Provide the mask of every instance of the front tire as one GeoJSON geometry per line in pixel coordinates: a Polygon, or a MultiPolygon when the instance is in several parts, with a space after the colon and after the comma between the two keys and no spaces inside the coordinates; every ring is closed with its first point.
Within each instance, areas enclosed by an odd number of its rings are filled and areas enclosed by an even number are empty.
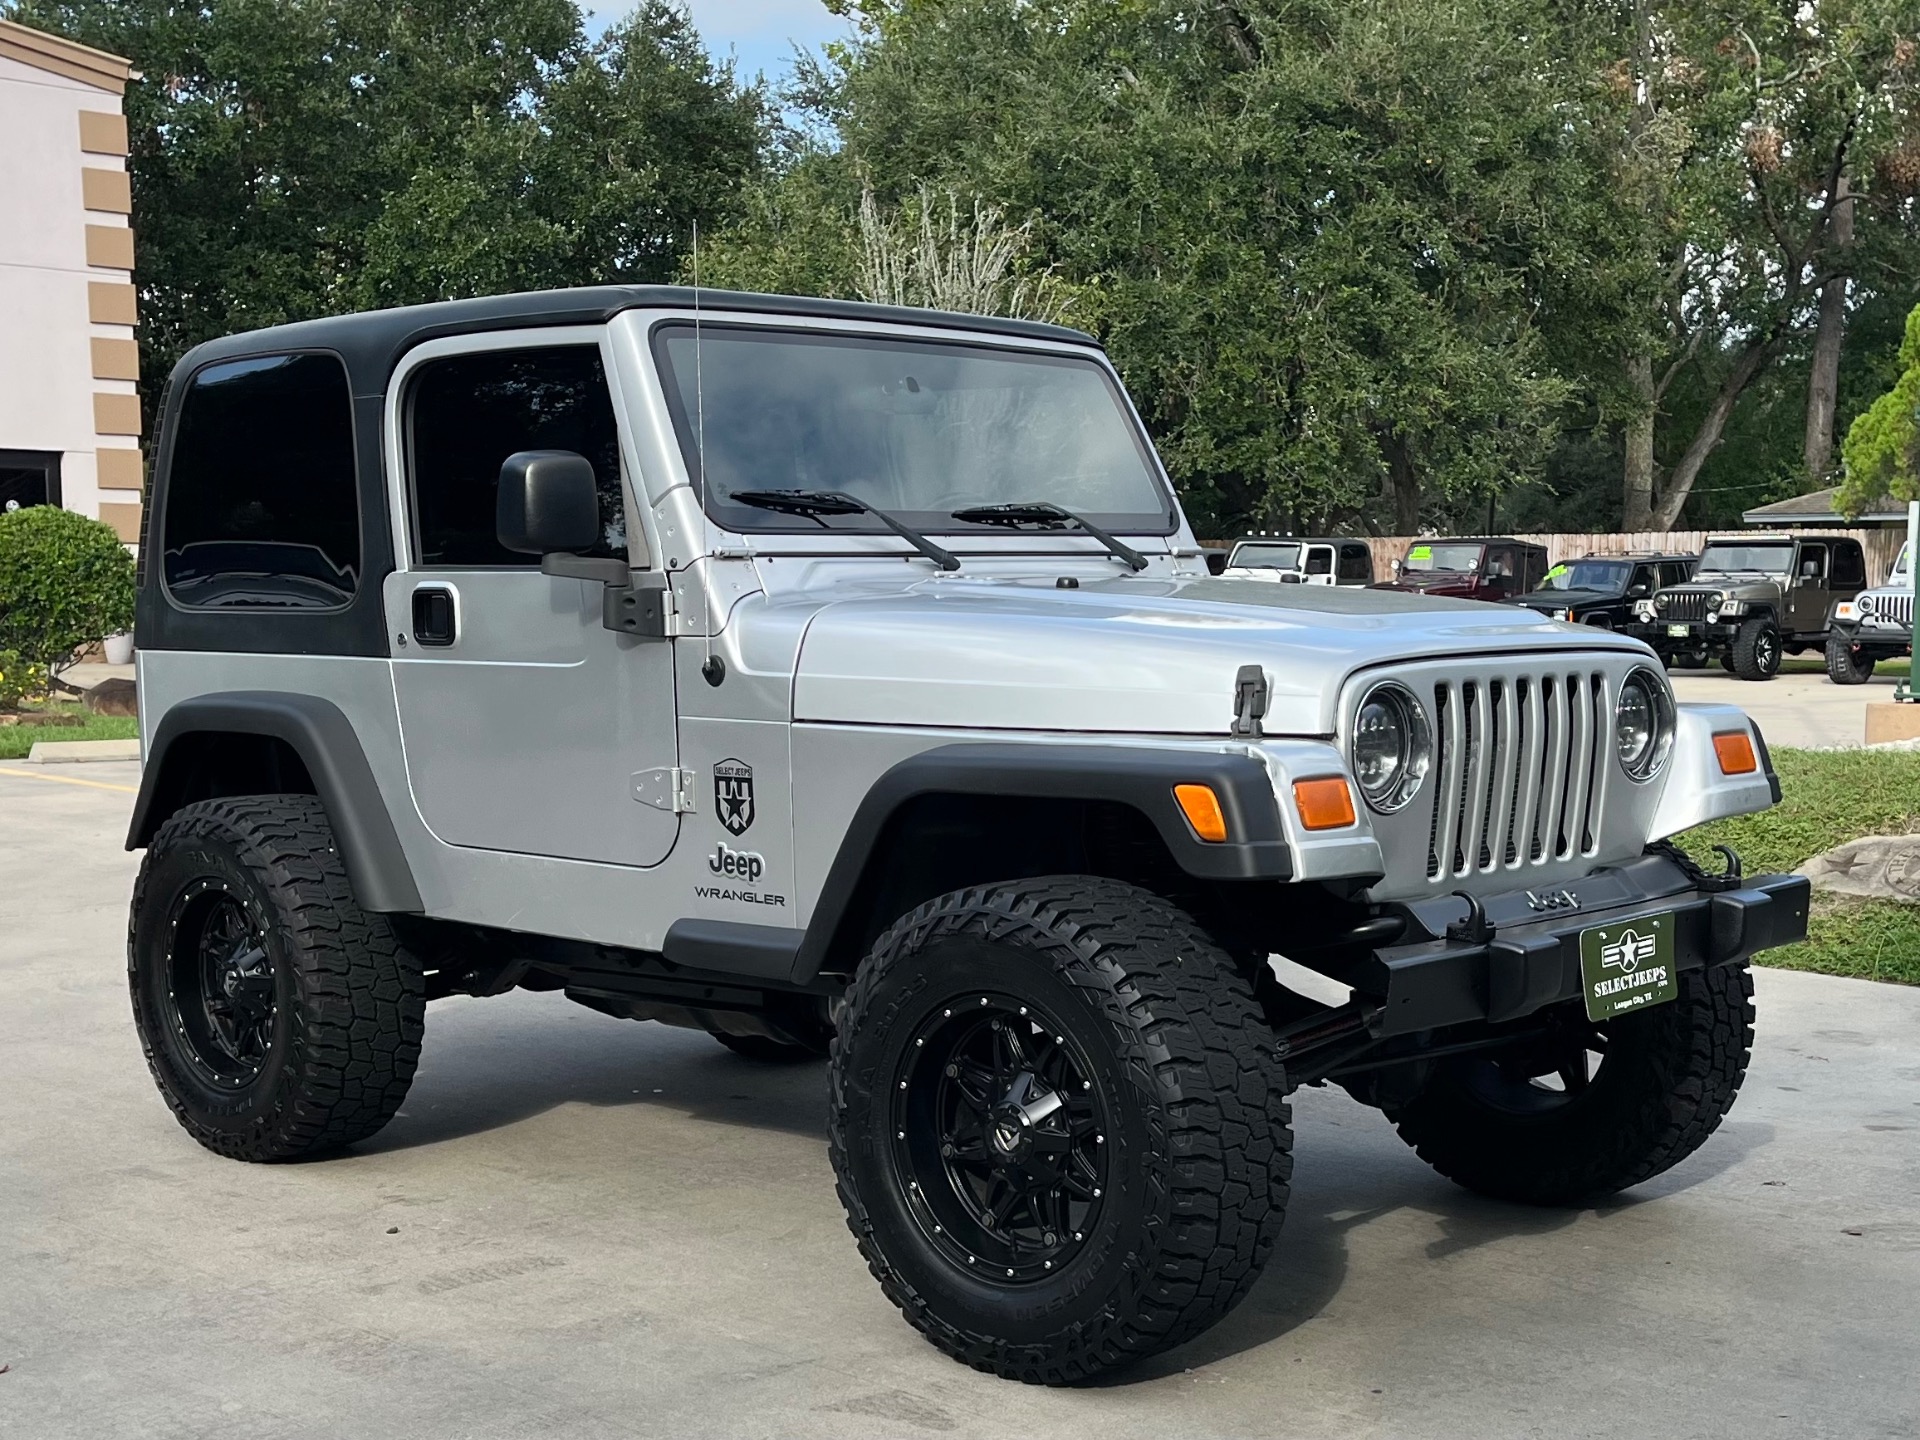
{"type": "Polygon", "coordinates": [[[1743,963],[1682,972],[1676,1000],[1593,1027],[1576,1001],[1556,1015],[1537,1044],[1495,1059],[1473,1054],[1442,1061],[1410,1101],[1388,1112],[1402,1137],[1427,1163],[1463,1187],[1494,1198],[1538,1205],[1576,1205],[1600,1199],[1659,1174],[1694,1152],[1715,1130],[1737,1097],[1751,1053],[1754,1014],[1750,969],[1743,963]],[[1595,1049],[1601,1056],[1597,1070],[1588,1067],[1595,1049]]]}
{"type": "Polygon", "coordinates": [[[1773,621],[1765,616],[1755,616],[1743,622],[1735,636],[1731,650],[1731,670],[1741,679],[1751,681],[1771,680],[1778,671],[1782,655],[1782,644],[1779,632],[1773,621]]]}
{"type": "Polygon", "coordinates": [[[424,988],[420,965],[398,942],[385,916],[364,912],[355,901],[323,806],[311,795],[265,795],[196,802],[166,820],[147,850],[133,896],[129,937],[129,982],[136,1023],[152,1076],[180,1124],[208,1150],[243,1161],[286,1161],[337,1150],[378,1132],[403,1103],[417,1064],[423,1028],[424,988]]]}
{"type": "Polygon", "coordinates": [[[1187,1341],[1218,1321],[1246,1294],[1271,1252],[1284,1211],[1291,1167],[1290,1114],[1273,1040],[1247,980],[1186,915],[1153,893],[1109,880],[1072,875],[954,891],[920,906],[881,936],[849,991],[831,1063],[830,1153],[849,1223],[869,1267],[908,1322],[954,1359],[1008,1378],[1048,1384],[1076,1381],[1187,1341]]]}
{"type": "Polygon", "coordinates": [[[1857,685],[1866,683],[1872,676],[1876,662],[1874,657],[1865,654],[1844,635],[1834,634],[1828,638],[1825,653],[1826,670],[1831,681],[1838,685],[1857,685]]]}

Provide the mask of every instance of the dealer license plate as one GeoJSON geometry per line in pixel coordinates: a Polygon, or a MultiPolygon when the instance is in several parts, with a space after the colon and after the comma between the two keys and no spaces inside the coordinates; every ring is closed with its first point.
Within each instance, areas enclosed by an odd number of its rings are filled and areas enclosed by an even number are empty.
{"type": "Polygon", "coordinates": [[[1683,623],[1669,623],[1668,628],[1669,637],[1686,637],[1690,632],[1690,626],[1683,623]]]}
{"type": "Polygon", "coordinates": [[[1585,929],[1579,938],[1586,1010],[1590,1019],[1597,1022],[1675,999],[1679,993],[1674,958],[1674,915],[1667,913],[1585,929]]]}

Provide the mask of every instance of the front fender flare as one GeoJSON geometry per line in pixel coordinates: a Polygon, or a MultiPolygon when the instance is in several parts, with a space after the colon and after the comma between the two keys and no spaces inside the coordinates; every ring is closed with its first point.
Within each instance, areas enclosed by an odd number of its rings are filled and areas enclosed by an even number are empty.
{"type": "Polygon", "coordinates": [[[1176,863],[1188,874],[1208,880],[1289,880],[1295,870],[1268,768],[1250,754],[1094,744],[1034,744],[985,742],[943,745],[902,760],[878,778],[856,810],[825,881],[794,959],[792,980],[806,984],[820,972],[888,819],[905,803],[924,794],[958,794],[1120,802],[1140,811],[1154,826],[1176,863]],[[1230,839],[1207,843],[1196,836],[1179,809],[1172,787],[1188,783],[1209,784],[1221,802],[1230,839]]]}

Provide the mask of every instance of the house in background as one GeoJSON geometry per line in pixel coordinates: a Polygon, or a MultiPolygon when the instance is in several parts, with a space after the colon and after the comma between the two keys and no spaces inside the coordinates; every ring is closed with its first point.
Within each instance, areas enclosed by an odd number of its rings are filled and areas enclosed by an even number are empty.
{"type": "Polygon", "coordinates": [[[128,80],[138,78],[126,60],[12,22],[0,21],[0,508],[50,502],[105,521],[130,545],[138,542],[143,481],[131,209],[127,127],[121,104],[128,80]]]}

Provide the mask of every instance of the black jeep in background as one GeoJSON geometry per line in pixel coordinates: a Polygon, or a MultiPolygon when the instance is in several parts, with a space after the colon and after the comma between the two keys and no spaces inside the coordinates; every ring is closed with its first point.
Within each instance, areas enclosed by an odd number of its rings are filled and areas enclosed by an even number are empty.
{"type": "Polygon", "coordinates": [[[1650,642],[1677,663],[1702,663],[1710,657],[1744,680],[1768,680],[1777,673],[1783,653],[1824,652],[1835,602],[1850,599],[1866,586],[1865,558],[1858,540],[1838,537],[1762,536],[1717,537],[1708,541],[1689,583],[1662,589],[1654,598],[1650,642]]]}
{"type": "Polygon", "coordinates": [[[1558,620],[1625,632],[1648,641],[1665,659],[1665,651],[1654,627],[1635,618],[1635,602],[1649,600],[1658,590],[1685,583],[1692,573],[1696,556],[1644,553],[1627,555],[1590,555],[1553,565],[1535,590],[1517,597],[1517,602],[1558,620]]]}

